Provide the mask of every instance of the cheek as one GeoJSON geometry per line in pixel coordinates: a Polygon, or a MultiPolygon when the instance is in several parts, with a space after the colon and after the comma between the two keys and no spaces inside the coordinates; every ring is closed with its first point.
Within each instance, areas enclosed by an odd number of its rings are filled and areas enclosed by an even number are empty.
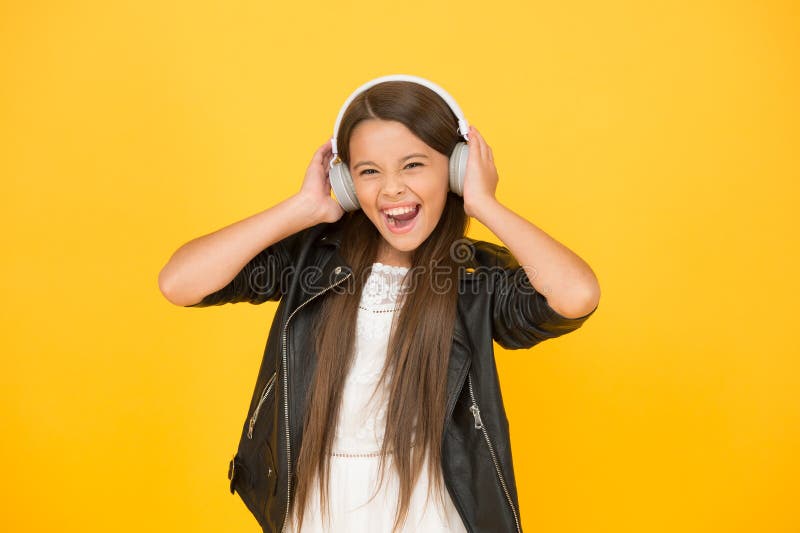
{"type": "Polygon", "coordinates": [[[355,185],[355,189],[356,195],[361,205],[361,208],[370,219],[376,223],[380,222],[382,215],[376,206],[376,202],[379,192],[379,190],[370,183],[355,185]]]}
{"type": "Polygon", "coordinates": [[[369,182],[365,182],[361,180],[354,179],[354,187],[356,195],[359,199],[363,205],[369,203],[370,200],[375,198],[376,194],[375,187],[369,182]]]}
{"type": "Polygon", "coordinates": [[[446,197],[449,187],[449,179],[447,173],[443,176],[437,173],[421,174],[408,181],[409,185],[420,197],[425,199],[430,202],[438,200],[446,197]]]}
{"type": "Polygon", "coordinates": [[[428,202],[434,205],[438,208],[444,205],[446,200],[449,188],[449,184],[447,181],[443,184],[429,181],[424,192],[425,196],[428,202]]]}

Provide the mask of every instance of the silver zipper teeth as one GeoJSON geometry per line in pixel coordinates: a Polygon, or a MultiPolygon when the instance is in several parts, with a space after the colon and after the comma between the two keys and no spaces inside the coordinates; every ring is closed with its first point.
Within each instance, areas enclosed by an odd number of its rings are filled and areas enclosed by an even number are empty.
{"type": "Polygon", "coordinates": [[[287,332],[289,323],[294,314],[310,301],[342,282],[351,276],[353,272],[348,272],[346,276],[306,300],[293,311],[288,318],[284,327],[282,337],[282,357],[284,393],[284,406],[287,460],[287,501],[285,513],[281,531],[283,533],[287,523],[291,500],[291,454],[289,425],[288,402],[288,393],[287,389],[288,385],[287,368],[287,342],[286,344],[287,332]]]}
{"type": "Polygon", "coordinates": [[[277,375],[277,370],[271,377],[265,387],[260,400],[253,414],[250,419],[248,431],[247,435],[248,439],[252,439],[253,435],[254,428],[258,417],[260,409],[262,405],[270,393],[273,387],[275,379],[277,375]]]}
{"type": "Polygon", "coordinates": [[[468,373],[469,390],[472,401],[470,408],[475,419],[475,428],[482,430],[484,437],[489,449],[494,465],[497,474],[508,502],[512,511],[516,524],[517,532],[521,533],[521,529],[517,513],[501,471],[492,445],[485,427],[482,422],[480,415],[480,411],[475,398],[471,377],[468,373]]]}

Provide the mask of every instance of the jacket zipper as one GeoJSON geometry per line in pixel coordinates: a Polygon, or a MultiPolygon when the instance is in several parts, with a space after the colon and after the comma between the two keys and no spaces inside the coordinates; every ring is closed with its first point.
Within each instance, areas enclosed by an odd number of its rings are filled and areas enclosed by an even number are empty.
{"type": "Polygon", "coordinates": [[[498,478],[500,482],[513,514],[516,524],[517,532],[521,533],[521,529],[517,513],[498,463],[494,450],[486,429],[482,421],[479,408],[476,401],[472,384],[471,375],[468,374],[469,389],[472,402],[470,409],[475,419],[475,428],[481,430],[490,452],[498,478]]]}
{"type": "Polygon", "coordinates": [[[253,435],[254,428],[258,417],[260,409],[262,405],[269,395],[272,390],[277,373],[276,370],[270,378],[265,386],[259,402],[250,419],[249,424],[248,432],[247,433],[248,439],[252,439],[253,435]]]}
{"type": "MultiPolygon", "coordinates": [[[[283,329],[282,336],[282,355],[283,377],[284,407],[285,423],[287,468],[287,502],[281,532],[285,532],[291,501],[291,449],[289,427],[288,394],[287,346],[287,336],[288,326],[291,319],[302,307],[312,300],[345,280],[351,276],[353,272],[349,272],[343,278],[330,285],[318,293],[310,297],[301,304],[289,315],[283,329]]],[[[337,273],[341,272],[341,267],[337,267],[335,271],[337,273]]]]}

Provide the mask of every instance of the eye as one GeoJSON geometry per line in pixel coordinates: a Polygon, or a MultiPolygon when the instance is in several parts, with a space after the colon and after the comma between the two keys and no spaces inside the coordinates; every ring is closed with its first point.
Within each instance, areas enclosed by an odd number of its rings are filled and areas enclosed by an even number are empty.
{"type": "MultiPolygon", "coordinates": [[[[371,173],[367,174],[368,172],[373,171],[375,170],[373,169],[365,169],[358,174],[361,175],[372,175],[371,173]]],[[[407,168],[411,165],[415,165],[424,166],[423,163],[419,162],[412,162],[408,164],[407,164],[405,168],[407,168]]],[[[415,167],[410,167],[413,168],[415,167]]]]}

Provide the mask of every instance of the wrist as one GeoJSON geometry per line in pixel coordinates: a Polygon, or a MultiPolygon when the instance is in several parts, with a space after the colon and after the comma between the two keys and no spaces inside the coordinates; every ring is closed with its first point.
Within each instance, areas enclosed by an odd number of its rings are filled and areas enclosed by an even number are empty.
{"type": "Polygon", "coordinates": [[[303,219],[311,222],[309,226],[315,225],[321,222],[322,220],[318,207],[313,200],[302,193],[298,192],[291,196],[287,201],[291,206],[292,211],[299,214],[303,219]]]}
{"type": "Polygon", "coordinates": [[[487,216],[486,213],[496,209],[499,203],[495,197],[491,196],[487,196],[464,204],[464,208],[468,215],[481,221],[487,216]]]}

